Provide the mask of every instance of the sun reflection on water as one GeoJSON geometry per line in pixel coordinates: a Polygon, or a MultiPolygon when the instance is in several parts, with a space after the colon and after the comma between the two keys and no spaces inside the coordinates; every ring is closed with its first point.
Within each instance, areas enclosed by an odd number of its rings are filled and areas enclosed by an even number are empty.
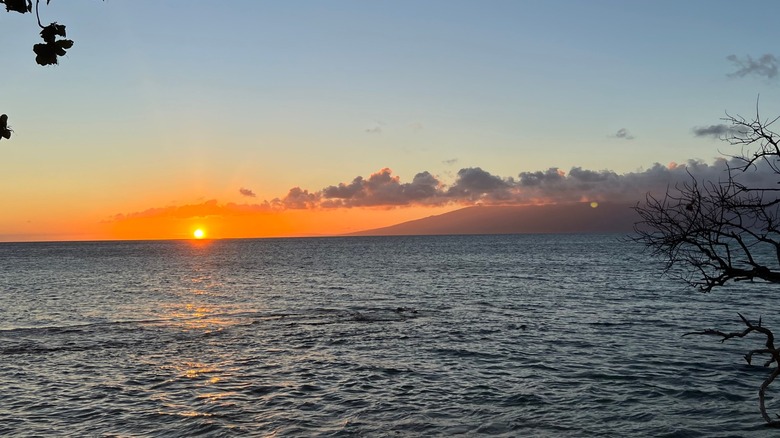
{"type": "Polygon", "coordinates": [[[178,327],[184,331],[201,331],[205,333],[220,331],[227,327],[239,323],[234,319],[224,316],[225,309],[215,305],[191,302],[172,305],[166,309],[166,319],[170,324],[178,327]]]}
{"type": "Polygon", "coordinates": [[[229,380],[230,371],[221,366],[195,360],[183,360],[178,362],[159,367],[162,371],[171,376],[164,385],[160,385],[159,388],[165,388],[163,393],[157,393],[154,397],[162,408],[159,414],[184,417],[203,417],[212,416],[212,409],[229,407],[234,405],[230,398],[236,396],[237,392],[225,387],[225,379],[229,380]],[[185,394],[189,394],[188,399],[181,399],[182,388],[186,388],[185,394]]]}
{"type": "Polygon", "coordinates": [[[219,269],[221,260],[213,250],[215,242],[204,239],[190,242],[181,247],[184,252],[177,270],[159,287],[162,293],[155,312],[159,317],[153,324],[159,324],[163,330],[179,339],[186,339],[187,348],[180,348],[168,355],[169,359],[166,364],[157,369],[164,374],[165,383],[158,385],[160,414],[182,417],[205,417],[234,406],[236,397],[235,384],[236,374],[231,364],[236,360],[231,354],[219,348],[222,342],[230,343],[231,327],[248,324],[247,319],[241,315],[247,312],[242,301],[236,301],[233,297],[230,273],[219,269]]]}
{"type": "MultiPolygon", "coordinates": [[[[199,362],[182,362],[175,366],[177,372],[178,371],[180,376],[190,379],[198,379],[207,374],[212,374],[220,372],[220,370],[207,364],[199,362]]],[[[209,382],[211,379],[207,379],[209,382]]]]}
{"type": "Polygon", "coordinates": [[[193,242],[192,246],[196,250],[189,252],[191,256],[186,258],[187,263],[181,266],[180,275],[177,280],[178,287],[171,288],[167,299],[160,303],[160,309],[164,322],[185,331],[200,331],[206,333],[220,331],[226,327],[241,322],[229,316],[237,311],[236,306],[231,304],[223,289],[225,285],[222,279],[215,275],[214,261],[208,248],[211,242],[204,240],[193,242]]]}

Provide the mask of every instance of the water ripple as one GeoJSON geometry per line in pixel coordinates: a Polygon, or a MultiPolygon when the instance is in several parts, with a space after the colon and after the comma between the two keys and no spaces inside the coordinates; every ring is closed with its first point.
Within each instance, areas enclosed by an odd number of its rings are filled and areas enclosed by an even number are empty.
{"type": "Polygon", "coordinates": [[[758,345],[747,339],[721,344],[711,337],[679,337],[684,332],[708,327],[739,328],[735,310],[751,315],[772,307],[772,295],[739,288],[717,295],[686,294],[675,284],[665,280],[639,250],[605,236],[476,236],[468,237],[227,241],[196,247],[183,242],[119,242],[95,244],[0,245],[0,256],[11,269],[0,272],[0,292],[5,306],[0,310],[0,382],[5,406],[0,411],[0,436],[555,436],[772,436],[757,413],[756,390],[768,370],[745,364],[740,355],[758,345]]]}

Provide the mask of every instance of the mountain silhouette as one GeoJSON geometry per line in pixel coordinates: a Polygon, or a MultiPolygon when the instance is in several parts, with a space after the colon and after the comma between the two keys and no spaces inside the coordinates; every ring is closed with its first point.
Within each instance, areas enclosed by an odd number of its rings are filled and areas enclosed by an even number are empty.
{"type": "Polygon", "coordinates": [[[490,234],[572,233],[624,233],[633,231],[633,225],[639,218],[631,208],[634,204],[601,203],[595,208],[589,203],[572,203],[528,206],[476,206],[376,229],[367,230],[349,234],[355,236],[412,235],[490,234]]]}

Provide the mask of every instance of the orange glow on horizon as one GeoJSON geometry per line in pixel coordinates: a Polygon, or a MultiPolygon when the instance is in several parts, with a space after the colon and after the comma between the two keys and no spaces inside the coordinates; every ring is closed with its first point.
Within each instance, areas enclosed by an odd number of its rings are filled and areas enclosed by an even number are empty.
{"type": "MultiPolygon", "coordinates": [[[[151,208],[138,212],[105,216],[100,221],[99,216],[61,218],[58,223],[50,222],[40,223],[26,222],[18,226],[5,227],[5,234],[0,233],[0,241],[73,241],[96,240],[188,240],[198,247],[204,247],[214,240],[241,238],[274,238],[336,236],[386,227],[442,214],[461,209],[466,205],[383,207],[274,209],[266,207],[242,204],[220,204],[215,199],[195,204],[175,205],[159,208],[151,208]]],[[[593,200],[588,200],[583,203],[591,211],[603,210],[609,206],[593,200]]],[[[539,199],[524,206],[542,206],[555,204],[539,199]]]]}
{"type": "Polygon", "coordinates": [[[408,221],[444,213],[458,208],[458,206],[436,207],[372,208],[334,209],[303,209],[275,211],[245,211],[224,209],[217,212],[209,202],[201,205],[189,206],[185,215],[179,210],[172,213],[164,209],[156,210],[148,214],[130,215],[103,223],[100,228],[104,239],[117,240],[137,240],[182,239],[196,240],[242,238],[331,236],[389,226],[408,221]],[[203,237],[199,238],[196,234],[197,230],[203,231],[203,237]]]}

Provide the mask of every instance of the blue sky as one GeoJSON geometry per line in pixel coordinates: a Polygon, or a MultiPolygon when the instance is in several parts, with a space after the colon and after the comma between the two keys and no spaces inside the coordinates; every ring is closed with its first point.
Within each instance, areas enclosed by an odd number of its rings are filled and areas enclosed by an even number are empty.
{"type": "Polygon", "coordinates": [[[173,0],[54,1],[41,9],[42,22],[63,22],[75,44],[58,67],[35,66],[31,47],[38,39],[34,17],[0,13],[5,39],[0,51],[5,69],[0,90],[0,112],[8,113],[15,132],[12,142],[2,142],[0,170],[11,183],[0,189],[0,199],[34,215],[43,207],[64,208],[74,203],[95,215],[205,199],[240,201],[239,187],[250,187],[261,200],[282,196],[293,186],[316,190],[388,167],[404,181],[425,170],[446,181],[464,167],[479,167],[501,177],[516,177],[519,172],[578,167],[622,173],[693,158],[711,161],[725,145],[692,135],[692,128],[717,123],[725,111],[752,116],[758,95],[765,115],[779,114],[777,79],[756,75],[729,77],[738,68],[726,58],[777,54],[776,2],[684,1],[252,1],[216,2],[173,0]],[[632,139],[615,137],[622,128],[632,139]]]}

